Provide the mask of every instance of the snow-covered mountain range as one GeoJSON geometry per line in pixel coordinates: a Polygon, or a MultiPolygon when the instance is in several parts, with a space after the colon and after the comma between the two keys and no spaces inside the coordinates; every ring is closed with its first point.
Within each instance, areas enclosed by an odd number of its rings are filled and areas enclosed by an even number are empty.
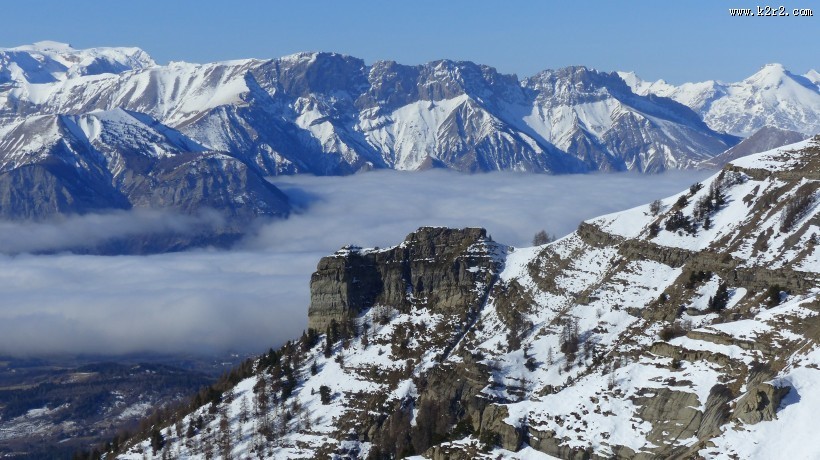
{"type": "Polygon", "coordinates": [[[714,176],[664,200],[586,221],[575,232],[555,242],[528,248],[512,248],[492,240],[483,229],[420,228],[395,247],[367,249],[349,246],[321,260],[311,280],[310,330],[299,340],[247,363],[217,385],[201,392],[189,406],[155,416],[142,434],[116,449],[117,458],[429,458],[546,458],[817,458],[820,448],[812,439],[820,375],[820,136],[810,140],[735,160],[714,176]]]}
{"type": "Polygon", "coordinates": [[[439,61],[419,66],[406,66],[391,62],[377,62],[368,67],[361,59],[330,53],[304,53],[271,60],[244,60],[200,65],[177,62],[158,67],[141,50],[120,48],[79,50],[53,42],[0,51],[0,120],[5,126],[38,115],[80,115],[99,110],[121,109],[143,114],[193,139],[208,150],[228,153],[267,174],[313,173],[318,174],[343,174],[371,168],[417,169],[440,166],[466,171],[517,170],[558,173],[603,170],[657,171],[669,168],[685,167],[723,151],[736,140],[712,131],[689,109],[668,100],[634,94],[618,76],[579,67],[544,72],[523,81],[486,66],[465,62],[439,61]]]}
{"type": "Polygon", "coordinates": [[[753,75],[740,82],[726,83],[713,80],[695,83],[686,83],[678,86],[669,84],[662,80],[652,82],[642,81],[635,73],[619,72],[619,74],[636,93],[644,95],[651,94],[671,98],[695,110],[712,129],[746,138],[765,126],[800,132],[806,135],[820,134],[820,74],[814,69],[802,76],[791,73],[782,64],[767,64],[753,75]]]}
{"type": "Polygon", "coordinates": [[[385,60],[366,65],[361,59],[333,53],[302,53],[271,60],[252,59],[202,64],[175,62],[160,66],[138,48],[95,48],[80,51],[62,43],[44,42],[0,51],[0,215],[7,218],[41,218],[56,214],[145,206],[165,206],[190,212],[205,208],[225,208],[233,215],[286,215],[288,207],[274,186],[264,184],[264,176],[295,173],[346,174],[376,168],[408,170],[442,167],[468,172],[506,170],[557,173],[630,170],[648,172],[696,166],[735,145],[740,139],[721,131],[747,135],[767,124],[785,125],[806,134],[818,131],[818,88],[809,81],[815,74],[799,78],[774,65],[738,86],[689,97],[695,91],[642,82],[633,75],[601,72],[583,67],[544,71],[523,80],[480,64],[442,60],[412,67],[385,60]],[[750,109],[742,97],[765,101],[750,109]]]}

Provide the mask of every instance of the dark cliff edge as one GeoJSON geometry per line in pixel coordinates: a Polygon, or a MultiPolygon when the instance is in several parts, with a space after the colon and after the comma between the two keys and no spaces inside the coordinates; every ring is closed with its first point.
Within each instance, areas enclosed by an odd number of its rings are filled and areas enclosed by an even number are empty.
{"type": "Polygon", "coordinates": [[[458,313],[474,308],[492,284],[494,276],[500,269],[501,260],[486,251],[485,246],[495,250],[501,249],[489,240],[485,229],[477,228],[455,229],[436,227],[422,227],[406,237],[400,245],[387,249],[364,249],[348,246],[332,255],[321,259],[310,281],[311,301],[309,311],[309,328],[324,332],[333,320],[341,324],[380,304],[406,311],[413,306],[428,306],[434,311],[445,313],[458,313]]]}

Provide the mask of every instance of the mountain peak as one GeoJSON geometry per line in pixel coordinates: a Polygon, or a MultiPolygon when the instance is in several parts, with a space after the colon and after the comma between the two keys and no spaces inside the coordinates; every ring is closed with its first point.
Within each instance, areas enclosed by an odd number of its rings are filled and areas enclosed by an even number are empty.
{"type": "Polygon", "coordinates": [[[75,52],[76,50],[70,44],[56,41],[44,40],[29,44],[22,45],[10,48],[0,48],[0,50],[30,51],[49,52],[75,52]]]}
{"type": "Polygon", "coordinates": [[[745,81],[749,82],[770,83],[774,83],[782,80],[790,75],[787,69],[782,64],[776,63],[770,63],[763,66],[754,74],[746,79],[745,81]]]}
{"type": "Polygon", "coordinates": [[[132,70],[138,70],[156,65],[152,58],[142,49],[134,47],[105,47],[82,49],[75,49],[69,44],[53,41],[41,41],[30,45],[25,45],[12,48],[0,48],[0,82],[13,81],[18,87],[33,84],[53,83],[75,77],[105,74],[116,74],[132,70]]]}
{"type": "Polygon", "coordinates": [[[637,94],[653,94],[674,99],[699,113],[707,125],[714,130],[744,137],[748,137],[766,125],[810,135],[817,133],[820,128],[820,74],[813,70],[802,76],[793,74],[782,63],[769,63],[759,68],[757,72],[741,81],[725,83],[713,80],[696,83],[685,83],[678,86],[666,84],[644,82],[628,73],[619,74],[637,94]]]}
{"type": "Polygon", "coordinates": [[[777,63],[768,63],[761,67],[761,71],[766,70],[770,71],[785,72],[786,70],[785,66],[783,64],[777,63]]]}
{"type": "Polygon", "coordinates": [[[818,85],[820,85],[820,72],[814,69],[810,69],[804,76],[812,82],[818,85]]]}
{"type": "Polygon", "coordinates": [[[34,49],[48,51],[73,51],[74,49],[71,44],[55,41],[46,40],[42,41],[35,42],[32,46],[34,49]]]}

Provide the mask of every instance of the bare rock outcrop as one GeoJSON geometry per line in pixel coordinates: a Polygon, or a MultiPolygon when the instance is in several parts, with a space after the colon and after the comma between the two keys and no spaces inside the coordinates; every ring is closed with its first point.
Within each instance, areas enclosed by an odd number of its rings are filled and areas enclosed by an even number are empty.
{"type": "Polygon", "coordinates": [[[477,307],[480,301],[487,293],[501,264],[492,254],[502,249],[488,238],[486,230],[478,228],[457,229],[423,227],[407,236],[402,244],[388,249],[363,250],[355,247],[347,247],[333,255],[321,259],[311,279],[311,303],[309,311],[309,327],[323,332],[333,320],[341,324],[371,307],[382,305],[404,311],[412,305],[428,306],[434,312],[461,313],[477,307]]]}

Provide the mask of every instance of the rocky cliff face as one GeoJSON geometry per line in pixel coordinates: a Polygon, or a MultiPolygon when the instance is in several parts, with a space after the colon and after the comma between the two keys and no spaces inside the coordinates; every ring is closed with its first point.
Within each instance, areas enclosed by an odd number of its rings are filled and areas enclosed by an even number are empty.
{"type": "MultiPolygon", "coordinates": [[[[663,201],[586,221],[572,234],[545,246],[511,249],[488,240],[483,229],[422,228],[395,247],[384,249],[345,248],[321,261],[311,281],[310,334],[257,361],[257,370],[212,405],[183,416],[183,424],[202,419],[187,441],[165,430],[167,454],[184,457],[219,448],[224,455],[255,454],[277,458],[391,458],[419,455],[423,458],[536,458],[543,454],[561,458],[742,458],[813,457],[820,454],[812,443],[779,443],[775,432],[810,440],[813,428],[809,421],[820,399],[812,390],[820,379],[820,254],[819,223],[820,138],[734,161],[715,176],[663,201]],[[242,405],[255,405],[255,415],[243,416],[242,405]]],[[[145,441],[133,444],[121,457],[158,456],[145,441]]]]}
{"type": "Polygon", "coordinates": [[[486,294],[500,268],[500,253],[503,249],[489,241],[485,230],[476,228],[460,230],[429,227],[410,234],[400,246],[382,250],[365,250],[354,247],[345,248],[333,255],[322,259],[311,279],[311,303],[309,311],[309,327],[323,332],[333,320],[342,325],[375,307],[388,306],[400,311],[429,307],[432,312],[442,314],[459,314],[476,308],[486,294]]]}

